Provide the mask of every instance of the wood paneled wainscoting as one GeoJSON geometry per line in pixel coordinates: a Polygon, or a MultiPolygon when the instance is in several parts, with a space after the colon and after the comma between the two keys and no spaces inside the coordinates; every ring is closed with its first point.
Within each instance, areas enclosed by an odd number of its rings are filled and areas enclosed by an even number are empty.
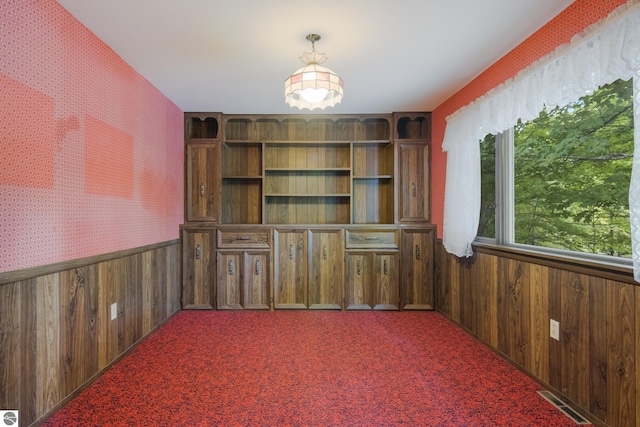
{"type": "Polygon", "coordinates": [[[19,409],[20,426],[37,424],[61,407],[158,326],[180,309],[180,242],[176,240],[148,246],[62,263],[0,274],[0,409],[19,409]],[[117,304],[116,319],[111,320],[111,304],[117,304]]]}
{"type": "Polygon", "coordinates": [[[570,402],[597,423],[611,427],[640,426],[640,289],[628,272],[534,257],[521,253],[501,251],[487,247],[476,247],[474,258],[460,261],[446,252],[440,240],[436,246],[436,309],[452,319],[556,394],[570,402]],[[559,341],[550,337],[550,319],[558,321],[560,325],[559,341]]]}

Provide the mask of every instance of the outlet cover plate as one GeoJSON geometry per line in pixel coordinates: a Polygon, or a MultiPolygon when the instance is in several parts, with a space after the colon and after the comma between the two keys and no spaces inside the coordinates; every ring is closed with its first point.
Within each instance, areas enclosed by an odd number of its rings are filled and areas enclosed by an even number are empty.
{"type": "Polygon", "coordinates": [[[555,320],[551,319],[550,320],[550,337],[558,341],[560,340],[560,331],[559,322],[555,320]]]}

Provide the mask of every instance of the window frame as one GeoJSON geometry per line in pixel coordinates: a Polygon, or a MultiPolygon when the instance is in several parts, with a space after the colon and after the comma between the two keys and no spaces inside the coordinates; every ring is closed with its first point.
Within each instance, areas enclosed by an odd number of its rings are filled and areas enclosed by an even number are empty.
{"type": "MultiPolygon", "coordinates": [[[[623,273],[633,278],[633,258],[628,258],[540,246],[524,244],[515,242],[515,160],[514,155],[515,133],[513,127],[495,135],[495,238],[480,236],[476,236],[473,243],[474,246],[498,251],[502,253],[507,253],[531,256],[547,262],[560,261],[574,265],[603,270],[608,270],[618,273],[623,273]]],[[[635,128],[639,128],[640,124],[637,120],[633,122],[635,128]]],[[[637,84],[636,77],[633,77],[633,86],[637,84]]]]}

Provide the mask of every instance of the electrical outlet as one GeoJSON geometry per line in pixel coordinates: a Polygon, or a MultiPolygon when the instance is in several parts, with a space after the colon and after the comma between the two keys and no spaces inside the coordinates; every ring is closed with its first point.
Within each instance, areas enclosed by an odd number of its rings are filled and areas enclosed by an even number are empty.
{"type": "Polygon", "coordinates": [[[117,303],[113,303],[111,306],[111,320],[113,320],[117,318],[117,303]]]}
{"type": "Polygon", "coordinates": [[[554,339],[559,341],[560,339],[560,329],[559,322],[555,320],[551,319],[550,320],[550,337],[554,339]]]}

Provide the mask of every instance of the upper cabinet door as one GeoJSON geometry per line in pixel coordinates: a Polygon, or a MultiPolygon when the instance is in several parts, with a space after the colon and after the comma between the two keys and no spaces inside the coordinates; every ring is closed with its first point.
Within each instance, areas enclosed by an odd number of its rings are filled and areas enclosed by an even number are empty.
{"type": "Polygon", "coordinates": [[[221,146],[219,142],[209,144],[191,143],[187,145],[186,166],[186,213],[187,221],[202,221],[219,223],[221,214],[221,146]]]}
{"type": "Polygon", "coordinates": [[[396,144],[398,152],[399,185],[398,204],[398,218],[400,222],[430,222],[429,162],[429,144],[421,142],[400,142],[396,144]]]}

